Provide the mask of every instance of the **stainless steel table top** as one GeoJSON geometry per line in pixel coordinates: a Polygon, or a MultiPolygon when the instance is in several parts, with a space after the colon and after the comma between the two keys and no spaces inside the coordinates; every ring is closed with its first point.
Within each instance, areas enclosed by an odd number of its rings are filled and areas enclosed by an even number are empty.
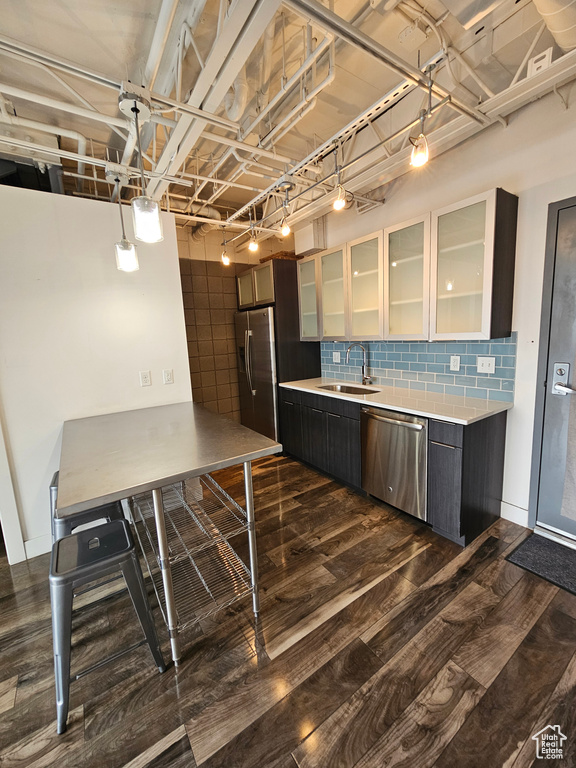
{"type": "Polygon", "coordinates": [[[235,422],[215,414],[191,402],[185,402],[67,421],[64,423],[60,466],[57,517],[62,518],[80,511],[138,493],[159,488],[183,479],[281,452],[280,444],[235,422]]]}

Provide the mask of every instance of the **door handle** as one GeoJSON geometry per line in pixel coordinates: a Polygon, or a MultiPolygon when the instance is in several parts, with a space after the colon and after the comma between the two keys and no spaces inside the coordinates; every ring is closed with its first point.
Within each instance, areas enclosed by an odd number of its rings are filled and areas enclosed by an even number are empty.
{"type": "Polygon", "coordinates": [[[575,394],[576,390],[568,386],[559,383],[555,383],[557,384],[554,384],[554,388],[555,392],[560,393],[565,395],[570,394],[575,394]]]}
{"type": "Polygon", "coordinates": [[[252,395],[257,394],[253,388],[252,377],[251,346],[252,330],[245,330],[245,362],[246,374],[248,385],[252,395]]]}
{"type": "Polygon", "coordinates": [[[576,391],[567,385],[570,373],[570,364],[565,362],[556,362],[553,366],[552,389],[551,394],[561,396],[565,396],[573,393],[576,391]]]}

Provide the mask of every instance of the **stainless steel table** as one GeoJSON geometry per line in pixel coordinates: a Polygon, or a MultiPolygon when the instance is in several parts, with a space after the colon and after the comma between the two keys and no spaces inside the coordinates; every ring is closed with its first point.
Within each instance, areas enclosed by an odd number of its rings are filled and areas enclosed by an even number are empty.
{"type": "Polygon", "coordinates": [[[251,464],[252,460],[277,453],[283,449],[280,444],[226,418],[213,414],[196,404],[187,402],[66,421],[63,428],[58,497],[56,516],[62,518],[98,505],[151,491],[161,573],[166,609],[166,620],[170,636],[173,661],[178,665],[180,650],[172,573],[167,535],[162,488],[219,469],[243,463],[252,593],[254,612],[258,613],[257,565],[251,464]]]}

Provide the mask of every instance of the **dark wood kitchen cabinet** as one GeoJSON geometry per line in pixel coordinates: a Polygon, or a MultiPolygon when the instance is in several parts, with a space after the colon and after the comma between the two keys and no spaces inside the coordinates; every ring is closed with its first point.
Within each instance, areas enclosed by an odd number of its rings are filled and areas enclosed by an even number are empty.
{"type": "Polygon", "coordinates": [[[360,406],[348,401],[280,387],[279,394],[282,441],[284,451],[331,475],[335,478],[356,488],[361,487],[360,406]]]}
{"type": "Polygon", "coordinates": [[[430,419],[428,426],[428,495],[427,499],[428,521],[436,532],[462,545],[467,545],[499,517],[502,493],[506,421],[506,411],[467,425],[462,425],[430,419]]]}

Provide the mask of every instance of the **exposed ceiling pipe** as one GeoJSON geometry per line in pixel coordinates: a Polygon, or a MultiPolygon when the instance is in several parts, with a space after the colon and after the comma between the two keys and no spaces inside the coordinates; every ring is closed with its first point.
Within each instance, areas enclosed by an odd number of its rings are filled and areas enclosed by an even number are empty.
{"type": "Polygon", "coordinates": [[[576,47],[576,4],[575,0],[534,0],[534,4],[540,14],[553,37],[563,52],[568,52],[576,47]]]}
{"type": "Polygon", "coordinates": [[[261,63],[261,86],[258,92],[259,99],[258,106],[260,113],[267,106],[269,98],[270,84],[272,70],[273,52],[275,33],[275,20],[273,20],[267,28],[264,34],[263,47],[261,63]]]}
{"type": "Polygon", "coordinates": [[[158,16],[148,57],[144,72],[144,81],[149,89],[153,89],[164,54],[166,46],[180,0],[163,0],[158,16]]]}
{"type": "MultiPolygon", "coordinates": [[[[0,123],[8,124],[14,126],[26,129],[33,130],[71,139],[77,142],[78,146],[78,154],[82,155],[86,153],[86,148],[87,144],[85,136],[76,131],[46,124],[39,122],[22,118],[8,114],[3,110],[0,119],[0,123]]],[[[83,175],[85,171],[85,163],[79,160],[78,163],[78,174],[83,175]]],[[[82,184],[81,179],[78,179],[78,191],[82,191],[82,184]]]]}
{"type": "MultiPolygon", "coordinates": [[[[412,66],[390,51],[373,39],[319,3],[315,0],[285,0],[296,12],[315,21],[325,29],[339,36],[355,47],[367,53],[400,75],[427,92],[429,88],[429,79],[417,68],[412,66]]],[[[473,119],[483,125],[487,125],[489,121],[483,113],[459,99],[437,83],[433,83],[432,92],[434,96],[440,99],[450,96],[450,107],[461,114],[473,119]]]]}
{"type": "Polygon", "coordinates": [[[237,121],[243,114],[247,104],[249,92],[245,66],[243,66],[235,79],[231,89],[226,95],[225,102],[225,106],[228,117],[232,120],[237,121]]]}

